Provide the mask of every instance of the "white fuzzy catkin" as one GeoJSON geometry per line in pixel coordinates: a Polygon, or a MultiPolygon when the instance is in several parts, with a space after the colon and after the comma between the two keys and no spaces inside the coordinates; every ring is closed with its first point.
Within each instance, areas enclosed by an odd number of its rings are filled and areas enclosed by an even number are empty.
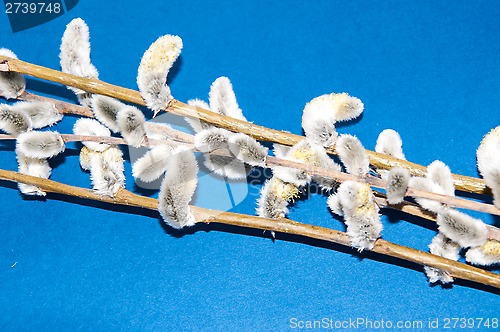
{"type": "Polygon", "coordinates": [[[174,228],[179,229],[188,226],[194,225],[196,221],[190,208],[189,204],[194,194],[197,184],[197,180],[198,166],[193,151],[181,151],[176,149],[168,160],[167,167],[167,173],[161,185],[159,196],[158,210],[166,223],[174,228]]]}
{"type": "Polygon", "coordinates": [[[231,134],[233,134],[229,131],[224,129],[213,127],[215,128],[204,129],[199,132],[195,135],[194,144],[196,148],[200,151],[205,152],[210,152],[219,149],[228,149],[228,139],[231,134]]]}
{"type": "Polygon", "coordinates": [[[132,175],[137,178],[144,182],[148,183],[154,181],[162,176],[166,170],[168,158],[169,158],[172,152],[173,148],[168,145],[160,145],[154,147],[143,156],[136,161],[134,163],[132,167],[132,175]]]}
{"type": "Polygon", "coordinates": [[[470,247],[482,246],[487,241],[487,226],[483,221],[479,220],[457,210],[449,208],[444,208],[437,216],[437,222],[439,231],[452,240],[458,243],[460,246],[465,248],[470,247]]]}
{"type": "MultiPolygon", "coordinates": [[[[280,158],[312,166],[321,167],[334,171],[340,171],[340,165],[336,164],[328,155],[323,147],[314,143],[308,139],[303,139],[292,147],[277,152],[281,154],[280,158]],[[286,155],[282,154],[286,151],[286,155]]],[[[314,179],[324,189],[329,190],[337,186],[336,181],[322,176],[310,176],[307,171],[281,166],[272,167],[274,176],[275,176],[285,182],[293,183],[295,186],[299,187],[304,186],[314,179]]]]}
{"type": "Polygon", "coordinates": [[[347,228],[347,234],[351,240],[351,245],[361,251],[365,249],[371,250],[375,242],[380,236],[383,227],[380,220],[379,209],[374,200],[372,191],[369,185],[360,183],[353,181],[345,181],[339,187],[337,192],[338,198],[338,202],[335,201],[337,198],[331,198],[330,204],[333,212],[337,213],[341,208],[347,228]]]}
{"type": "Polygon", "coordinates": [[[436,160],[429,165],[428,164],[426,177],[431,180],[439,186],[441,187],[445,195],[451,196],[455,196],[455,189],[452,175],[451,171],[447,165],[440,161],[436,160]]]}
{"type": "Polygon", "coordinates": [[[477,265],[487,266],[496,264],[500,264],[500,242],[493,240],[489,240],[483,245],[479,247],[470,248],[466,253],[465,257],[468,262],[477,265]]]}
{"type": "Polygon", "coordinates": [[[247,121],[238,105],[234,91],[232,85],[230,81],[227,77],[219,77],[212,83],[209,94],[209,100],[210,110],[221,115],[232,117],[239,120],[247,121]]]}
{"type": "Polygon", "coordinates": [[[271,179],[267,180],[261,190],[260,196],[257,202],[256,212],[258,216],[266,218],[284,218],[288,211],[287,207],[290,200],[293,200],[299,196],[299,191],[297,187],[290,183],[284,182],[274,176],[271,179]]]}
{"type": "MultiPolygon", "coordinates": [[[[110,130],[104,126],[96,120],[92,119],[87,119],[83,118],[76,121],[73,128],[74,135],[93,136],[100,136],[109,137],[111,134],[110,130]]],[[[102,143],[87,141],[81,142],[90,149],[97,152],[101,152],[107,149],[110,145],[102,143]]]]}
{"type": "Polygon", "coordinates": [[[31,131],[29,132],[21,133],[17,138],[16,149],[21,153],[29,158],[46,159],[56,156],[65,150],[65,144],[61,136],[58,132],[44,131],[31,131]]]}
{"type": "Polygon", "coordinates": [[[480,145],[477,150],[477,163],[479,171],[485,181],[487,186],[490,187],[493,194],[494,200],[493,202],[495,206],[500,209],[500,125],[489,132],[482,140],[480,145]]]}
{"type": "MultiPolygon", "coordinates": [[[[26,84],[24,76],[21,74],[13,72],[0,72],[0,95],[7,99],[15,99],[21,95],[25,90],[26,84]]],[[[9,57],[14,59],[18,59],[15,53],[8,49],[4,48],[0,48],[0,55],[9,57]]]]}
{"type": "Polygon", "coordinates": [[[273,146],[273,151],[274,155],[278,158],[285,158],[288,152],[290,151],[291,147],[289,146],[284,145],[276,143],[274,143],[273,146]]]}
{"type": "MultiPolygon", "coordinates": [[[[194,118],[188,118],[186,117],[185,119],[188,123],[193,129],[195,133],[198,133],[206,129],[214,128],[213,126],[202,120],[194,118]]],[[[204,101],[199,99],[192,99],[187,102],[188,105],[206,110],[210,110],[210,106],[204,101]]]]}
{"type": "MultiPolygon", "coordinates": [[[[16,149],[16,155],[18,163],[18,169],[20,173],[24,174],[38,177],[48,179],[51,173],[51,168],[47,160],[43,159],[30,158],[24,155],[16,149]]],[[[20,183],[18,183],[18,187],[22,194],[29,195],[44,196],[47,194],[42,190],[36,186],[20,183]]]]}
{"type": "MultiPolygon", "coordinates": [[[[460,246],[455,242],[448,238],[444,235],[442,233],[438,233],[433,239],[429,247],[431,253],[451,260],[457,261],[459,257],[460,246]]],[[[453,278],[447,272],[431,267],[425,266],[424,270],[431,283],[434,283],[439,281],[444,284],[448,283],[453,282],[453,278]]]]}
{"type": "Polygon", "coordinates": [[[344,214],[342,204],[341,204],[339,195],[337,193],[333,193],[335,194],[332,194],[328,197],[327,204],[331,211],[336,214],[340,216],[343,216],[344,214]]]}
{"type": "Polygon", "coordinates": [[[398,167],[393,167],[388,173],[386,195],[387,193],[387,200],[389,204],[398,204],[402,202],[407,191],[410,178],[410,174],[408,170],[404,168],[398,167]]]}
{"type": "MultiPolygon", "coordinates": [[[[80,18],[74,18],[67,26],[62,38],[60,49],[60,63],[63,72],[86,78],[98,78],[98,72],[95,66],[91,63],[90,56],[90,40],[89,29],[86,23],[80,18]]],[[[80,102],[83,106],[90,107],[91,99],[91,94],[77,88],[69,87],[77,96],[80,102]]]]}
{"type": "Polygon", "coordinates": [[[19,110],[14,109],[8,105],[0,105],[0,129],[7,133],[11,135],[16,136],[23,132],[30,131],[32,128],[31,120],[25,113],[19,110]]]}
{"type": "Polygon", "coordinates": [[[124,166],[123,154],[119,148],[115,146],[111,146],[102,152],[96,152],[89,154],[89,166],[91,175],[92,187],[98,194],[113,197],[116,192],[125,185],[124,166]]]}
{"type": "Polygon", "coordinates": [[[363,146],[357,137],[347,134],[343,134],[338,138],[336,145],[336,149],[339,157],[345,167],[347,172],[353,175],[358,176],[364,176],[368,174],[369,170],[369,159],[363,146]]]}
{"type": "Polygon", "coordinates": [[[123,137],[129,145],[136,147],[140,147],[146,137],[145,124],[146,120],[143,113],[137,108],[132,106],[125,106],[118,112],[117,117],[117,123],[121,133],[123,137]]]}
{"type": "Polygon", "coordinates": [[[349,120],[358,117],[363,111],[363,104],[358,98],[352,97],[345,93],[337,94],[333,93],[323,95],[315,98],[306,104],[303,113],[302,122],[302,126],[307,137],[314,142],[322,145],[326,147],[334,144],[337,138],[335,127],[336,122],[349,120]]]}
{"type": "MultiPolygon", "coordinates": [[[[418,177],[412,177],[409,181],[409,186],[416,189],[444,195],[444,190],[437,184],[430,179],[426,178],[418,177]]],[[[435,213],[439,213],[443,208],[443,204],[439,202],[430,199],[415,197],[415,201],[423,208],[427,210],[435,213]]]]}
{"type": "MultiPolygon", "coordinates": [[[[231,179],[242,179],[246,177],[246,169],[244,164],[233,155],[229,156],[221,156],[213,154],[204,154],[204,165],[211,171],[220,176],[227,177],[231,179]]],[[[199,151],[208,152],[219,149],[227,149],[229,152],[228,137],[232,135],[232,133],[224,129],[218,128],[211,128],[209,129],[204,129],[195,135],[195,146],[199,151]]]]}
{"type": "Polygon", "coordinates": [[[101,95],[93,95],[91,103],[91,107],[95,117],[98,120],[112,131],[116,133],[120,131],[120,129],[117,123],[117,115],[120,110],[127,105],[123,103],[114,98],[109,97],[101,95]]]}
{"type": "Polygon", "coordinates": [[[239,180],[243,179],[247,176],[247,171],[245,165],[234,156],[229,157],[209,154],[205,154],[204,157],[205,158],[204,165],[211,171],[220,176],[226,177],[230,179],[239,180]]]}
{"type": "Polygon", "coordinates": [[[237,133],[230,136],[228,142],[229,150],[240,160],[249,165],[254,166],[259,166],[264,167],[268,151],[269,150],[254,139],[245,134],[241,133],[237,133]]]}
{"type": "MultiPolygon", "coordinates": [[[[318,155],[318,150],[322,147],[311,143],[308,139],[303,139],[291,148],[283,159],[290,160],[290,161],[304,163],[310,165],[318,166],[320,162],[318,155]]],[[[279,166],[275,166],[271,168],[274,176],[285,182],[291,183],[298,187],[304,186],[311,182],[312,179],[308,172],[303,170],[287,167],[279,166]]]]}
{"type": "Polygon", "coordinates": [[[138,70],[137,82],[139,90],[146,103],[147,107],[153,111],[155,116],[159,112],[166,107],[167,103],[173,99],[170,89],[167,84],[167,78],[169,71],[180,54],[183,46],[181,38],[173,35],[164,35],[156,40],[145,52],[141,60],[138,70]]]}
{"type": "MultiPolygon", "coordinates": [[[[335,178],[325,177],[317,175],[313,175],[312,180],[318,184],[322,189],[328,191],[333,190],[338,187],[339,184],[335,178]]],[[[329,157],[325,151],[324,157],[322,158],[320,163],[318,166],[323,168],[329,171],[337,172],[341,172],[341,166],[335,162],[329,157]]]]}
{"type": "Polygon", "coordinates": [[[406,160],[402,147],[402,141],[399,133],[392,129],[384,129],[379,135],[376,142],[375,151],[379,153],[383,153],[396,158],[406,160]]]}
{"type": "Polygon", "coordinates": [[[59,121],[63,118],[62,114],[58,112],[53,103],[44,101],[35,101],[33,102],[19,102],[12,105],[11,108],[18,111],[22,112],[28,116],[31,122],[32,129],[39,129],[47,126],[51,126],[59,121]]]}
{"type": "Polygon", "coordinates": [[[91,150],[85,146],[83,146],[80,151],[79,158],[80,165],[82,169],[86,171],[90,171],[90,167],[91,167],[90,163],[91,159],[95,157],[95,156],[99,157],[100,153],[101,152],[96,152],[92,150],[91,150]]]}

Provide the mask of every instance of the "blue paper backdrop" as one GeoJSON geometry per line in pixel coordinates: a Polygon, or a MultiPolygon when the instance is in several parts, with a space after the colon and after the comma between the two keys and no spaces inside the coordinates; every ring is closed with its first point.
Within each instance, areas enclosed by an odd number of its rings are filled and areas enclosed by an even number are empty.
{"type": "MultiPolygon", "coordinates": [[[[22,59],[59,70],[59,40],[69,20],[81,16],[90,26],[93,60],[103,80],[135,89],[136,68],[144,51],[159,35],[176,34],[183,38],[185,48],[169,82],[175,97],[183,101],[196,97],[206,99],[210,83],[222,74],[231,78],[240,104],[247,118],[257,124],[301,134],[301,115],[304,104],[321,93],[347,92],[362,99],[366,108],[361,120],[341,126],[338,131],[357,135],[367,148],[373,149],[377,136],[385,127],[400,131],[408,159],[426,165],[438,158],[448,164],[454,173],[476,176],[475,151],[483,135],[500,123],[498,107],[500,8],[499,1],[294,1],[275,3],[266,1],[85,1],[54,21],[13,34],[6,15],[0,12],[0,46],[12,49],[22,59]]],[[[441,329],[445,318],[499,318],[499,291],[459,280],[452,287],[430,286],[419,266],[342,247],[279,234],[274,242],[268,233],[215,225],[197,227],[195,232],[177,233],[164,226],[157,213],[95,203],[50,194],[45,201],[22,197],[12,183],[0,182],[0,329],[5,331],[32,330],[259,330],[294,330],[294,322],[324,319],[338,321],[361,318],[373,321],[422,321],[427,331],[429,321],[438,318],[441,329]]],[[[385,239],[425,251],[435,233],[434,224],[400,214],[383,217],[385,239]]],[[[326,196],[315,194],[291,207],[290,219],[345,230],[342,222],[327,211],[326,196]]],[[[52,179],[88,188],[90,176],[79,169],[77,145],[71,145],[64,158],[55,159],[52,179]]],[[[72,93],[59,85],[28,79],[29,90],[73,101],[72,93]]],[[[260,183],[250,184],[246,198],[231,211],[253,214],[260,183]]],[[[17,169],[12,143],[1,142],[0,147],[0,168],[17,169]]],[[[130,162],[126,162],[127,189],[154,196],[153,192],[141,190],[132,183],[130,162]]],[[[198,199],[215,196],[209,184],[198,187],[198,199]]],[[[56,129],[68,133],[76,118],[67,116],[56,129]]],[[[488,223],[500,226],[499,219],[475,213],[488,223]]],[[[259,183],[258,173],[248,179],[259,183]]]]}

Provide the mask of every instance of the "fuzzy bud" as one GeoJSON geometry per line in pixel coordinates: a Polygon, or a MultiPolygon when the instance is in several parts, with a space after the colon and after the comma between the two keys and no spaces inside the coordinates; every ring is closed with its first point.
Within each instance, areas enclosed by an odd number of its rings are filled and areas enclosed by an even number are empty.
{"type": "Polygon", "coordinates": [[[402,149],[402,141],[399,133],[394,130],[390,129],[384,129],[379,135],[376,144],[375,151],[379,153],[383,153],[396,158],[405,160],[405,156],[402,149]]]}
{"type": "Polygon", "coordinates": [[[179,229],[188,226],[194,225],[196,221],[190,209],[189,204],[194,194],[197,184],[197,176],[198,168],[195,156],[191,151],[180,151],[176,150],[169,159],[167,165],[167,173],[162,183],[159,195],[159,203],[158,208],[161,215],[166,223],[174,228],[179,229]]]}
{"type": "MultiPolygon", "coordinates": [[[[7,99],[16,99],[25,91],[26,85],[25,79],[23,75],[18,73],[12,72],[0,72],[0,95],[7,99]]],[[[16,55],[11,50],[4,48],[0,48],[0,55],[9,57],[14,59],[18,59],[16,55]]]]}
{"type": "MultiPolygon", "coordinates": [[[[451,260],[457,261],[459,257],[460,246],[455,242],[448,238],[444,235],[442,233],[438,233],[433,239],[429,247],[431,253],[451,260]]],[[[425,266],[424,270],[431,283],[435,283],[439,281],[444,284],[448,283],[453,282],[453,278],[447,272],[431,267],[425,266]]]]}
{"type": "Polygon", "coordinates": [[[265,182],[259,198],[257,202],[257,207],[256,211],[258,216],[266,218],[270,218],[274,219],[279,218],[284,218],[288,211],[288,202],[293,200],[299,196],[299,191],[297,187],[290,183],[284,182],[277,178],[273,177],[265,182]]]}
{"type": "Polygon", "coordinates": [[[148,183],[154,181],[162,176],[165,171],[166,171],[168,158],[169,158],[172,152],[173,148],[168,145],[160,145],[154,147],[143,156],[134,163],[132,167],[132,173],[134,177],[139,179],[144,182],[148,183]]]}
{"type": "MultiPolygon", "coordinates": [[[[44,159],[30,158],[26,156],[21,153],[16,149],[16,155],[18,163],[19,169],[18,167],[19,173],[38,177],[48,179],[51,173],[51,168],[47,160],[44,159]]],[[[38,187],[22,183],[18,183],[18,187],[22,194],[29,195],[44,196],[47,194],[38,187]]]]}
{"type": "Polygon", "coordinates": [[[427,168],[427,172],[426,177],[431,180],[440,187],[441,187],[442,191],[445,195],[451,196],[455,196],[455,189],[452,174],[448,166],[442,162],[437,160],[430,164],[427,168]]]}
{"type": "Polygon", "coordinates": [[[212,83],[209,94],[209,98],[210,110],[214,112],[224,116],[228,116],[243,121],[247,121],[238,105],[234,91],[232,85],[230,81],[227,77],[219,77],[212,83]]]}
{"type": "Polygon", "coordinates": [[[196,148],[200,151],[205,152],[210,152],[219,149],[228,149],[228,138],[232,133],[224,129],[218,128],[208,128],[210,129],[205,129],[199,132],[195,135],[195,139],[194,143],[196,148]]]}
{"type": "Polygon", "coordinates": [[[340,159],[344,165],[347,172],[353,175],[358,176],[364,176],[368,174],[369,170],[369,159],[363,146],[357,137],[350,135],[345,134],[340,136],[337,142],[336,149],[340,159]]]}
{"type": "MultiPolygon", "coordinates": [[[[104,126],[94,119],[89,119],[83,118],[76,121],[73,128],[74,135],[91,136],[98,136],[109,137],[111,134],[110,130],[104,126]]],[[[90,149],[97,152],[101,152],[107,149],[110,146],[107,144],[88,141],[81,142],[90,149]]]]}
{"type": "Polygon", "coordinates": [[[240,160],[249,165],[254,166],[265,166],[266,156],[267,158],[268,149],[249,136],[241,133],[237,133],[230,136],[228,142],[229,150],[240,160]]]}
{"type": "Polygon", "coordinates": [[[59,121],[63,118],[62,114],[58,112],[53,103],[49,102],[41,101],[37,101],[33,102],[19,102],[11,106],[12,110],[17,110],[24,113],[29,117],[33,129],[39,129],[47,126],[51,126],[59,121]]]}
{"type": "Polygon", "coordinates": [[[99,95],[93,95],[91,105],[95,118],[107,127],[114,132],[119,132],[120,129],[117,123],[117,115],[119,111],[128,105],[121,102],[116,99],[110,97],[99,95]]]}
{"type": "Polygon", "coordinates": [[[8,105],[0,105],[0,129],[7,133],[11,135],[16,136],[23,132],[30,131],[32,128],[31,120],[25,113],[19,110],[14,109],[8,105]]]}
{"type": "Polygon", "coordinates": [[[332,211],[342,210],[347,228],[347,235],[350,237],[352,246],[361,251],[365,249],[371,250],[375,242],[380,236],[383,227],[380,220],[379,209],[374,200],[372,191],[369,185],[351,181],[345,181],[339,187],[337,193],[339,202],[335,202],[336,198],[334,198],[329,202],[332,206],[332,211]]]}
{"type": "Polygon", "coordinates": [[[477,150],[477,162],[478,168],[488,187],[490,187],[494,198],[493,204],[500,210],[500,125],[489,132],[483,139],[477,150]]]}
{"type": "Polygon", "coordinates": [[[44,131],[31,131],[20,134],[17,138],[16,150],[17,150],[24,155],[30,158],[45,159],[53,157],[59,154],[65,150],[65,144],[60,134],[56,132],[44,131]]]}
{"type": "Polygon", "coordinates": [[[96,152],[89,154],[90,160],[89,165],[91,175],[91,179],[93,188],[98,194],[113,197],[116,192],[125,185],[124,166],[123,154],[119,148],[115,146],[111,146],[102,152],[96,152]]]}
{"type": "Polygon", "coordinates": [[[402,202],[407,191],[410,178],[410,174],[408,170],[400,167],[395,167],[390,170],[388,174],[387,185],[386,194],[387,192],[387,200],[389,204],[398,204],[402,202]]]}
{"type": "Polygon", "coordinates": [[[127,142],[130,145],[134,147],[140,147],[146,136],[145,123],[146,121],[144,115],[138,108],[131,106],[126,106],[120,110],[117,115],[117,123],[121,133],[123,137],[127,142]]]}
{"type": "Polygon", "coordinates": [[[358,98],[352,97],[345,93],[337,94],[333,93],[320,96],[315,98],[306,104],[303,112],[302,125],[307,138],[318,144],[328,147],[334,144],[337,138],[337,134],[334,126],[336,122],[351,120],[359,116],[363,110],[363,104],[358,98]]]}
{"type": "MultiPolygon", "coordinates": [[[[98,78],[98,72],[95,66],[91,63],[90,56],[90,40],[89,29],[86,23],[80,18],[75,18],[67,26],[62,38],[60,49],[60,63],[63,72],[86,78],[98,78]]],[[[90,107],[91,99],[91,94],[77,88],[69,87],[77,96],[80,102],[83,106],[90,107]]]]}
{"type": "MultiPolygon", "coordinates": [[[[430,192],[440,194],[444,194],[444,190],[437,184],[430,179],[426,178],[418,177],[412,177],[409,181],[409,186],[416,189],[430,192]]],[[[415,201],[424,209],[435,213],[439,213],[443,208],[443,204],[439,202],[430,199],[415,197],[415,201]]]]}
{"type": "Polygon", "coordinates": [[[474,247],[483,245],[487,239],[487,227],[485,223],[462,212],[449,208],[444,208],[438,215],[436,220],[438,225],[439,231],[452,240],[458,243],[462,247],[474,247]]]}
{"type": "Polygon", "coordinates": [[[173,35],[164,35],[156,40],[148,49],[144,54],[141,60],[138,70],[137,82],[139,90],[147,105],[153,111],[155,116],[160,111],[166,107],[167,103],[173,99],[170,89],[166,84],[169,71],[180,54],[183,46],[181,38],[173,35]]]}
{"type": "Polygon", "coordinates": [[[466,260],[471,263],[475,265],[490,266],[488,265],[500,264],[500,242],[493,240],[488,240],[486,243],[479,247],[470,248],[466,253],[466,260]]]}

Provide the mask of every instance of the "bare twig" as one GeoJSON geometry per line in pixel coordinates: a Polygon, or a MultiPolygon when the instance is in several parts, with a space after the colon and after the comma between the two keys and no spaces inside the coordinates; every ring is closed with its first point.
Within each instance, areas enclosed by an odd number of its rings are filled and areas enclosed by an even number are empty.
{"type": "MultiPolygon", "coordinates": [[[[350,247],[350,240],[346,233],[330,229],[301,223],[286,219],[271,219],[207,209],[193,206],[191,208],[197,222],[211,223],[213,222],[242,227],[266,230],[301,236],[339,244],[350,247]]],[[[416,263],[425,266],[430,266],[445,271],[454,277],[500,288],[500,276],[496,274],[474,267],[427,253],[379,239],[375,243],[372,251],[381,254],[416,263]]],[[[30,176],[7,170],[0,170],[0,179],[15,182],[19,182],[36,186],[47,192],[73,196],[85,199],[148,209],[157,210],[158,203],[156,199],[136,195],[124,189],[120,189],[114,197],[102,196],[97,194],[91,190],[72,186],[49,180],[30,176]]]]}
{"type": "MultiPolygon", "coordinates": [[[[0,70],[17,72],[50,81],[78,88],[89,92],[108,96],[139,105],[146,105],[138,91],[110,84],[96,79],[90,79],[76,76],[8,57],[0,56],[0,70]]],[[[285,145],[294,145],[304,137],[259,126],[251,123],[220,115],[203,109],[190,106],[174,99],[166,107],[166,111],[182,116],[199,119],[235,132],[241,132],[254,137],[259,140],[279,143],[285,145]]],[[[372,165],[380,169],[389,169],[396,166],[407,168],[414,175],[424,176],[427,167],[367,150],[372,165]]],[[[457,190],[482,194],[490,193],[483,180],[466,176],[453,174],[454,183],[457,190]]],[[[331,148],[327,150],[331,154],[336,154],[335,149],[331,148]]]]}

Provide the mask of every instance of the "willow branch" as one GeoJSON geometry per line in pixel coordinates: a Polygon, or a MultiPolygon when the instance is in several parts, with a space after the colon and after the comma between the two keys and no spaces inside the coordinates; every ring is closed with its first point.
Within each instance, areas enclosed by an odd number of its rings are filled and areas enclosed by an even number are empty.
{"type": "MultiPolygon", "coordinates": [[[[324,177],[335,180],[338,182],[349,181],[353,181],[366,183],[375,188],[385,189],[387,185],[386,181],[373,177],[368,177],[364,178],[337,171],[329,170],[322,168],[275,157],[266,156],[266,167],[272,168],[278,166],[293,168],[303,170],[310,174],[324,177]]],[[[434,200],[450,206],[472,210],[491,214],[500,215],[500,210],[492,205],[468,200],[452,196],[442,195],[412,188],[408,188],[406,196],[426,198],[434,200]]],[[[148,139],[143,142],[141,146],[148,147],[160,145],[183,146],[196,152],[203,152],[196,149],[193,144],[194,138],[190,135],[170,128],[167,130],[182,142],[148,139]],[[187,143],[182,143],[183,138],[187,143]]],[[[62,134],[63,142],[93,142],[117,145],[129,145],[124,138],[99,136],[90,136],[70,134],[62,134]]],[[[406,205],[389,206],[386,201],[379,202],[381,206],[395,209],[410,214],[432,220],[436,220],[435,216],[431,219],[427,213],[421,209],[413,208],[406,205]]],[[[487,224],[489,231],[489,238],[500,241],[500,230],[493,226],[487,224]]],[[[232,157],[229,151],[222,149],[212,151],[209,153],[227,157],[232,157]]],[[[16,138],[10,135],[0,134],[0,140],[12,140],[16,138]]],[[[165,129],[161,125],[159,129],[165,129]]],[[[379,194],[379,201],[381,197],[379,194]]]]}
{"type": "MultiPolygon", "coordinates": [[[[350,240],[346,233],[326,228],[301,223],[286,219],[271,219],[214,210],[193,206],[191,208],[197,222],[218,223],[241,227],[259,229],[295,235],[334,243],[350,247],[350,240]]],[[[500,276],[496,274],[465,264],[396,244],[378,238],[372,251],[384,255],[439,269],[445,271],[456,278],[472,281],[493,287],[500,288],[500,276]]],[[[97,194],[91,190],[68,185],[54,181],[30,176],[7,170],[0,170],[0,179],[14,182],[18,182],[36,186],[47,192],[79,197],[83,199],[99,201],[114,204],[143,208],[157,211],[158,200],[137,195],[121,188],[114,197],[102,196],[97,194]]]]}
{"type": "MultiPolygon", "coordinates": [[[[329,170],[319,167],[270,156],[266,156],[266,167],[281,166],[303,170],[310,174],[329,178],[340,182],[349,181],[353,181],[366,183],[375,188],[385,189],[387,185],[386,181],[373,177],[362,178],[339,171],[329,170]]],[[[500,210],[493,205],[469,200],[457,197],[438,194],[409,187],[405,196],[426,198],[440,202],[449,206],[498,215],[500,216],[500,210]]],[[[72,142],[76,141],[83,142],[88,141],[108,144],[123,145],[129,144],[122,138],[98,136],[89,136],[69,134],[61,134],[62,137],[65,142],[72,142]]],[[[141,145],[146,147],[160,145],[182,145],[196,152],[204,152],[195,149],[192,143],[188,144],[183,144],[179,142],[148,139],[141,145]]],[[[221,156],[232,157],[228,150],[219,149],[209,152],[221,156]]],[[[0,140],[15,139],[15,136],[0,134],[0,140]]],[[[188,141],[192,141],[192,135],[185,134],[191,137],[188,141]]]]}
{"type": "MultiPolygon", "coordinates": [[[[0,56],[0,71],[12,71],[84,90],[90,93],[94,93],[112,97],[135,104],[145,106],[145,102],[138,91],[133,90],[110,84],[99,80],[80,77],[4,56],[0,56]]],[[[166,106],[166,111],[180,116],[199,119],[234,132],[242,132],[259,140],[272,142],[290,146],[300,141],[304,137],[264,127],[251,123],[220,115],[201,108],[193,107],[179,101],[174,100],[166,106]]],[[[396,166],[407,168],[413,175],[424,176],[427,167],[368,150],[367,151],[372,165],[380,169],[389,169],[396,166]]],[[[483,180],[461,175],[453,174],[454,183],[456,188],[462,191],[483,194],[489,193],[483,180]]],[[[329,148],[327,153],[336,154],[335,148],[329,148]]]]}
{"type": "Polygon", "coordinates": [[[94,117],[92,110],[89,108],[81,106],[51,98],[34,94],[25,91],[17,98],[20,100],[32,102],[48,102],[52,103],[57,110],[62,114],[70,114],[88,117],[94,117]]]}
{"type": "MultiPolygon", "coordinates": [[[[48,102],[54,105],[60,114],[67,114],[83,116],[91,118],[95,117],[93,112],[90,108],[78,105],[43,96],[38,95],[24,91],[18,98],[20,100],[32,102],[48,102]]],[[[149,132],[166,134],[169,138],[187,143],[193,143],[194,141],[193,136],[178,130],[153,122],[147,122],[145,125],[149,132]]]]}

